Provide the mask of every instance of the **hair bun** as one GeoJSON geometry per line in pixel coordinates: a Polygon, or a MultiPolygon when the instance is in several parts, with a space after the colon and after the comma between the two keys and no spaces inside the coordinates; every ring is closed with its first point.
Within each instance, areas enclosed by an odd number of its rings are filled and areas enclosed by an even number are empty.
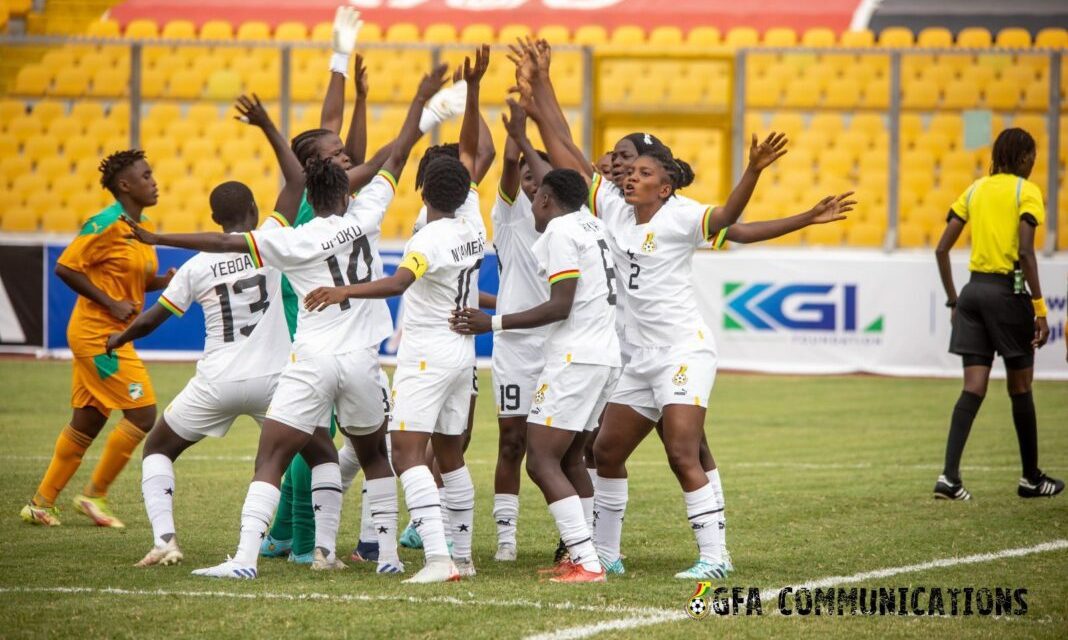
{"type": "Polygon", "coordinates": [[[675,189],[681,189],[690,185],[694,182],[695,176],[694,172],[690,164],[683,160],[678,158],[673,158],[679,170],[676,182],[675,189]]]}

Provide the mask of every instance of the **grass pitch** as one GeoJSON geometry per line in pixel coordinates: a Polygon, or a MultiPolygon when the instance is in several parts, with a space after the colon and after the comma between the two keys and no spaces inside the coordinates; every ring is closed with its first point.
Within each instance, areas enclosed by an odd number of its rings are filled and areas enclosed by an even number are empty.
{"type": "MultiPolygon", "coordinates": [[[[1026,616],[885,617],[772,616],[776,602],[763,602],[764,616],[711,616],[701,621],[667,619],[682,612],[695,586],[671,577],[694,561],[695,550],[679,491],[655,435],[637,451],[630,469],[630,499],[623,541],[627,573],[602,585],[558,585],[540,582],[535,569],[549,565],[557,535],[539,491],[524,477],[519,527],[519,562],[494,563],[495,529],[491,513],[497,432],[491,393],[483,393],[468,458],[477,488],[475,555],[478,577],[456,584],[403,587],[396,576],[377,576],[367,564],[324,575],[277,560],[263,560],[255,582],[213,581],[189,576],[190,569],[215,564],[235,549],[239,510],[250,478],[258,431],[251,420],[241,418],[226,439],[204,441],[177,462],[176,523],[187,563],[176,568],[133,568],[152,542],[141,499],[139,459],[132,462],[111,491],[111,504],[129,527],[123,532],[93,528],[67,502],[87,480],[103,442],[95,443],[61,501],[64,526],[49,530],[22,524],[16,513],[33,492],[48,460],[56,435],[68,419],[69,363],[0,360],[4,397],[0,404],[0,505],[0,637],[267,637],[516,638],[539,633],[568,638],[566,629],[604,623],[610,630],[596,637],[793,637],[815,633],[834,638],[985,637],[1063,638],[1068,632],[1068,549],[904,573],[842,585],[859,587],[1028,588],[1026,616]],[[629,622],[652,616],[666,620],[640,628],[629,622]]],[[[706,426],[727,496],[728,540],[737,571],[721,584],[762,589],[1068,539],[1068,496],[1028,501],[1017,498],[1018,456],[1009,405],[1001,383],[993,383],[965,453],[963,475],[974,501],[949,504],[932,500],[931,489],[939,472],[950,412],[959,390],[959,381],[840,377],[808,378],[720,375],[706,426]]],[[[1068,383],[1037,383],[1041,467],[1060,478],[1068,470],[1068,383]]],[[[173,397],[195,371],[192,364],[158,364],[149,366],[162,403],[173,397]]],[[[359,492],[346,496],[338,551],[348,553],[358,536],[359,492]]],[[[410,569],[421,566],[421,552],[401,551],[410,569]]]]}

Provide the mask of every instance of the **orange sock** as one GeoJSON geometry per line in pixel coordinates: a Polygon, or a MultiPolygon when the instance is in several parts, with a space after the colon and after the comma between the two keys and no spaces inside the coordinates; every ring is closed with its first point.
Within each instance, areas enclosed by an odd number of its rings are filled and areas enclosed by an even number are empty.
{"type": "Polygon", "coordinates": [[[104,451],[92,474],[91,479],[85,490],[85,495],[92,497],[101,497],[106,496],[108,489],[126,465],[134,451],[147,434],[128,420],[123,419],[116,426],[108,437],[104,451]]]}
{"type": "Polygon", "coordinates": [[[58,495],[65,487],[80,465],[85,452],[94,439],[68,425],[61,432],[56,442],[52,459],[49,465],[33,499],[34,505],[49,507],[53,506],[58,495]]]}

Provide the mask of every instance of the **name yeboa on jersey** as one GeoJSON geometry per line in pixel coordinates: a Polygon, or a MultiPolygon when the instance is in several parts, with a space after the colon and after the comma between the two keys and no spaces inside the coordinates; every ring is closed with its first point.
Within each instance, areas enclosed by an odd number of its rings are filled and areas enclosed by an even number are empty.
{"type": "Polygon", "coordinates": [[[383,265],[378,249],[382,218],[395,193],[395,178],[382,170],[352,201],[344,214],[315,218],[298,228],[259,230],[245,234],[254,263],[276,267],[285,274],[300,301],[297,331],[293,343],[293,352],[297,358],[326,353],[341,353],[378,344],[393,333],[392,322],[385,300],[350,299],[319,312],[308,312],[302,304],[304,297],[315,288],[361,283],[383,277],[383,265]]]}
{"type": "MultiPolygon", "coordinates": [[[[414,273],[417,279],[404,293],[403,336],[398,353],[398,363],[411,365],[424,363],[436,367],[450,368],[475,365],[474,336],[464,336],[449,330],[449,320],[453,310],[478,304],[478,278],[485,247],[485,227],[458,213],[456,217],[440,219],[425,225],[406,244],[401,265],[414,273]]],[[[477,194],[473,196],[477,206],[477,194]]]]}
{"type": "MultiPolygon", "coordinates": [[[[161,296],[159,303],[180,318],[194,302],[201,305],[204,313],[205,327],[205,351],[197,366],[197,374],[208,379],[233,381],[277,374],[285,365],[289,339],[279,292],[282,273],[275,269],[256,265],[250,254],[232,254],[198,253],[180,267],[161,296]]],[[[259,228],[264,229],[280,228],[288,225],[279,214],[273,214],[259,228]]]]}
{"type": "MultiPolygon", "coordinates": [[[[530,201],[522,190],[511,201],[500,189],[491,216],[493,224],[493,245],[497,253],[499,272],[499,284],[496,313],[502,315],[521,311],[534,307],[547,301],[549,292],[544,279],[538,275],[538,264],[532,248],[542,235],[535,230],[530,201]]],[[[545,335],[548,330],[545,326],[533,329],[514,330],[508,333],[545,335]]]]}
{"type": "Polygon", "coordinates": [[[551,325],[546,342],[547,359],[560,358],[567,362],[620,366],[620,347],[614,326],[616,301],[614,264],[610,248],[606,240],[602,222],[584,210],[557,217],[550,221],[541,237],[534,245],[533,252],[538,262],[539,273],[552,285],[568,279],[578,279],[575,295],[568,318],[551,325]]]}
{"type": "Polygon", "coordinates": [[[697,248],[711,244],[715,249],[723,245],[726,229],[710,230],[710,218],[713,207],[678,197],[671,197],[647,224],[636,224],[633,207],[627,204],[621,191],[613,183],[596,173],[590,187],[590,211],[604,222],[617,269],[625,286],[624,340],[637,347],[659,347],[677,344],[682,337],[700,332],[711,335],[697,307],[692,280],[692,256],[697,248]]]}

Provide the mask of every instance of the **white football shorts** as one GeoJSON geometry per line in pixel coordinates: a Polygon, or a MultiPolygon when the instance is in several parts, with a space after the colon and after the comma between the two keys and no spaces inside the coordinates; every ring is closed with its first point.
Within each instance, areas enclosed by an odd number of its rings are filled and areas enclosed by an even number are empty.
{"type": "Polygon", "coordinates": [[[207,437],[224,437],[239,415],[248,415],[261,425],[264,419],[279,379],[278,373],[239,381],[220,381],[208,380],[196,374],[165,409],[164,417],[169,427],[180,437],[188,441],[195,442],[207,437]]]}
{"type": "Polygon", "coordinates": [[[329,428],[332,411],[336,409],[339,424],[348,435],[363,435],[377,430],[383,423],[389,404],[388,392],[384,396],[377,347],[371,347],[340,354],[322,354],[288,362],[282,373],[266,416],[307,433],[312,433],[315,428],[329,428]]]}
{"type": "Polygon", "coordinates": [[[498,416],[503,417],[526,416],[529,412],[539,376],[545,367],[544,336],[503,332],[499,332],[494,335],[492,362],[492,376],[498,416]]]}
{"type": "Polygon", "coordinates": [[[624,368],[609,402],[629,406],[643,416],[653,421],[659,420],[665,406],[671,404],[690,404],[707,408],[709,398],[715,379],[718,361],[715,345],[708,332],[700,332],[693,340],[668,347],[646,348],[635,348],[631,359],[624,368]]]}
{"type": "Polygon", "coordinates": [[[620,367],[581,363],[568,363],[555,358],[545,368],[538,379],[528,418],[528,422],[571,431],[590,431],[597,428],[600,416],[620,376],[620,367]]]}
{"type": "Polygon", "coordinates": [[[471,379],[472,371],[471,367],[451,368],[436,368],[417,365],[398,365],[394,374],[392,395],[393,408],[388,431],[416,431],[454,436],[463,434],[466,430],[472,395],[471,379]]]}

